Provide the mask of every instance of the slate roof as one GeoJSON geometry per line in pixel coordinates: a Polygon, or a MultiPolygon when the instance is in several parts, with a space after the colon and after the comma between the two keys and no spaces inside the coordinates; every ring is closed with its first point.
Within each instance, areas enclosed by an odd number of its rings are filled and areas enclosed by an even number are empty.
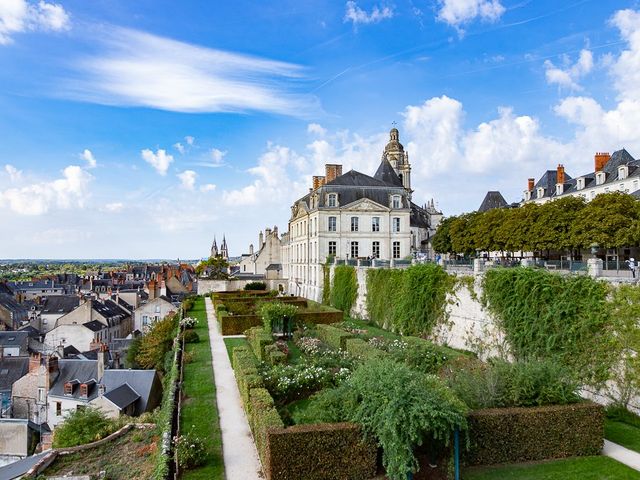
{"type": "Polygon", "coordinates": [[[486,195],[478,210],[480,212],[485,212],[492,209],[501,208],[508,206],[507,202],[499,191],[489,191],[486,195]]]}
{"type": "Polygon", "coordinates": [[[428,229],[430,225],[429,216],[428,212],[423,208],[416,204],[411,201],[410,222],[411,227],[423,228],[428,229]]]}
{"type": "Polygon", "coordinates": [[[267,271],[277,271],[282,270],[282,264],[278,263],[272,263],[274,264],[269,264],[266,268],[267,271]]]}
{"type": "Polygon", "coordinates": [[[380,180],[389,185],[403,187],[402,181],[386,158],[384,158],[380,164],[374,176],[375,179],[380,180]]]}
{"type": "Polygon", "coordinates": [[[0,360],[0,391],[10,391],[14,382],[21,378],[28,373],[29,367],[29,356],[13,357],[4,357],[0,360]]]}
{"type": "MultiPolygon", "coordinates": [[[[79,384],[92,381],[97,382],[97,361],[93,360],[60,359],[58,362],[59,374],[55,379],[48,395],[58,397],[80,399],[80,391],[79,384]],[[64,384],[77,379],[77,384],[74,386],[72,395],[64,395],[64,384]]],[[[88,393],[87,401],[91,400],[97,396],[98,392],[95,384],[89,388],[88,393]]]]}
{"type": "Polygon", "coordinates": [[[44,314],[67,314],[80,305],[80,299],[74,295],[54,295],[46,297],[45,303],[41,313],[44,314]]]}
{"type": "Polygon", "coordinates": [[[106,398],[119,408],[124,409],[142,397],[134,390],[126,383],[125,383],[110,391],[105,391],[104,397],[106,398]]]}
{"type": "Polygon", "coordinates": [[[0,294],[4,294],[12,296],[14,295],[14,293],[10,286],[6,283],[8,282],[0,282],[0,294]]]}
{"type": "Polygon", "coordinates": [[[105,394],[126,383],[133,390],[137,393],[140,397],[136,404],[135,408],[134,415],[138,415],[145,412],[147,408],[147,404],[152,400],[151,395],[157,375],[155,370],[141,370],[119,369],[109,369],[105,370],[102,382],[105,386],[105,394]]]}
{"type": "Polygon", "coordinates": [[[6,294],[0,294],[0,305],[6,309],[13,313],[20,314],[26,314],[28,311],[27,307],[17,302],[14,297],[6,294]]]}
{"type": "Polygon", "coordinates": [[[28,341],[29,333],[24,331],[0,331],[0,346],[5,347],[27,347],[28,341]]]}
{"type": "Polygon", "coordinates": [[[85,323],[82,325],[94,332],[97,332],[107,327],[101,322],[97,320],[93,320],[85,323]]]}
{"type": "Polygon", "coordinates": [[[7,480],[12,480],[21,478],[25,474],[45,456],[51,452],[47,451],[36,455],[29,456],[23,459],[0,468],[0,479],[7,480]]]}
{"type": "Polygon", "coordinates": [[[351,170],[336,178],[330,182],[328,182],[323,186],[347,186],[368,187],[373,186],[384,187],[388,187],[389,185],[383,181],[354,170],[351,170]]]}

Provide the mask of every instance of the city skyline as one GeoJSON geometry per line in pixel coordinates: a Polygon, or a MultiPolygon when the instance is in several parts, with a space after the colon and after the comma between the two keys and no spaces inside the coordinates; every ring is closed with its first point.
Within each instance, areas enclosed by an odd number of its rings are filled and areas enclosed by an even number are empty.
{"type": "Polygon", "coordinates": [[[285,232],[291,203],[311,187],[311,176],[323,174],[325,163],[337,163],[373,175],[394,121],[410,157],[417,204],[434,198],[446,216],[478,208],[487,190],[501,190],[508,202],[520,200],[527,180],[562,162],[571,176],[592,171],[593,153],[626,148],[636,159],[640,154],[640,134],[633,129],[640,112],[640,14],[631,2],[576,1],[559,7],[553,2],[509,2],[505,0],[362,2],[281,2],[258,6],[245,2],[216,6],[190,2],[172,2],[76,1],[34,2],[11,0],[0,5],[0,218],[5,228],[0,253],[1,258],[193,258],[206,256],[214,235],[228,239],[232,257],[245,252],[263,228],[276,225],[285,232]]]}

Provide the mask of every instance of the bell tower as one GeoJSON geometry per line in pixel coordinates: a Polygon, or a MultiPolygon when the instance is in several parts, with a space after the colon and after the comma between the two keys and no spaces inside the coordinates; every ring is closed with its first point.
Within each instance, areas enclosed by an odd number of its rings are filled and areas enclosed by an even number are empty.
{"type": "Polygon", "coordinates": [[[410,178],[411,167],[408,158],[408,154],[404,149],[403,145],[399,141],[399,130],[395,127],[390,130],[390,139],[385,148],[382,157],[383,161],[385,158],[391,165],[396,173],[400,178],[404,187],[411,193],[411,176],[410,178]]]}

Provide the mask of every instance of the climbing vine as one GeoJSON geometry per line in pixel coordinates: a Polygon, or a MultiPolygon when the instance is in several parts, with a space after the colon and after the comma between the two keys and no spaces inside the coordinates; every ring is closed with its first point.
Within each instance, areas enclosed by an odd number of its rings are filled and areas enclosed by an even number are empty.
{"type": "Polygon", "coordinates": [[[445,320],[446,316],[447,294],[453,291],[455,284],[455,278],[449,275],[439,266],[435,264],[422,264],[413,266],[405,270],[369,270],[367,274],[367,304],[370,320],[379,325],[407,335],[429,335],[439,323],[445,320]]]}
{"type": "Polygon", "coordinates": [[[509,269],[494,269],[487,272],[483,281],[483,303],[495,317],[500,328],[504,331],[512,353],[516,359],[550,359],[570,367],[585,381],[597,381],[605,379],[609,368],[614,360],[613,354],[614,337],[609,306],[607,302],[608,288],[606,284],[585,276],[564,276],[537,269],[513,268],[509,269]]]}
{"type": "Polygon", "coordinates": [[[355,267],[347,265],[340,265],[335,267],[333,280],[329,296],[331,306],[340,309],[348,316],[357,298],[358,287],[355,267]]]}
{"type": "Polygon", "coordinates": [[[330,277],[330,267],[328,263],[322,265],[323,273],[323,286],[322,299],[322,303],[326,305],[330,305],[331,286],[330,277]]]}

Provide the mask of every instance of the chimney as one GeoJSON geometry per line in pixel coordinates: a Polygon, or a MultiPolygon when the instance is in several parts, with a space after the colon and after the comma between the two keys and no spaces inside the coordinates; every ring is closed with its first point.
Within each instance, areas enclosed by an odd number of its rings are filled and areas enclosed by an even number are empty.
{"type": "Polygon", "coordinates": [[[58,357],[52,355],[48,356],[47,361],[48,373],[51,374],[57,373],[59,370],[59,364],[58,357]]]}
{"type": "Polygon", "coordinates": [[[342,175],[342,165],[336,164],[325,164],[325,183],[328,183],[332,181],[337,177],[342,175]]]}
{"type": "Polygon", "coordinates": [[[60,343],[57,348],[56,351],[58,355],[60,358],[64,358],[64,345],[61,343],[60,343]]]}
{"type": "Polygon", "coordinates": [[[560,163],[557,168],[557,179],[556,183],[559,184],[564,184],[565,182],[565,175],[564,166],[560,163]]]}
{"type": "Polygon", "coordinates": [[[264,242],[264,239],[262,231],[260,231],[259,236],[259,240],[258,247],[259,251],[261,249],[264,242]]]}
{"type": "Polygon", "coordinates": [[[41,364],[41,354],[37,353],[30,357],[29,364],[29,373],[37,373],[41,364]]]}
{"type": "Polygon", "coordinates": [[[529,178],[528,181],[528,190],[529,192],[533,191],[535,184],[535,179],[533,178],[529,178]]]}
{"type": "Polygon", "coordinates": [[[156,298],[156,283],[153,279],[148,282],[149,297],[149,301],[150,301],[156,298]]]}
{"type": "Polygon", "coordinates": [[[97,371],[98,381],[102,380],[104,374],[106,363],[106,358],[108,350],[108,346],[106,344],[102,343],[97,353],[97,371]]]}
{"type": "Polygon", "coordinates": [[[313,190],[315,190],[324,185],[325,181],[325,177],[323,176],[313,176],[312,178],[313,186],[313,190]]]}
{"type": "Polygon", "coordinates": [[[605,152],[599,152],[595,154],[594,161],[594,166],[595,172],[601,172],[611,157],[609,153],[605,152]]]}
{"type": "Polygon", "coordinates": [[[251,245],[250,243],[249,250],[250,255],[253,255],[254,251],[254,247],[252,243],[251,245]]]}

